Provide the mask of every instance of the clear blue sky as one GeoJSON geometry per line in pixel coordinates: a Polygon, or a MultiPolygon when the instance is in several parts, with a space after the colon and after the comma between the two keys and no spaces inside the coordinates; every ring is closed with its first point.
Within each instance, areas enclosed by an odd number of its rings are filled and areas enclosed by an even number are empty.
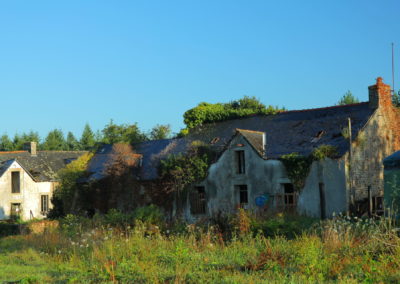
{"type": "MultiPolygon", "coordinates": [[[[117,123],[136,123],[145,131],[158,123],[172,125],[174,132],[183,127],[182,114],[202,101],[213,102],[226,102],[247,95],[258,97],[263,103],[284,106],[290,110],[334,105],[348,89],[362,100],[367,100],[367,86],[373,84],[377,76],[382,76],[387,83],[391,83],[391,42],[395,42],[397,70],[400,70],[400,1],[335,0],[303,1],[205,1],[132,1],[70,1],[27,1],[0,1],[0,87],[2,120],[0,124],[0,134],[6,133],[12,136],[17,132],[36,130],[44,137],[50,129],[61,128],[65,133],[70,130],[79,137],[86,121],[95,129],[101,129],[112,118],[117,123]]],[[[400,72],[397,72],[397,90],[400,85],[400,72]]]]}

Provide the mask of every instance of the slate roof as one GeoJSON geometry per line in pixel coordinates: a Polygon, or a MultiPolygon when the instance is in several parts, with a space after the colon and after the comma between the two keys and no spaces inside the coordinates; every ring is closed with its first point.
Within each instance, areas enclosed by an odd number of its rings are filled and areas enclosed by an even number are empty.
{"type": "MultiPolygon", "coordinates": [[[[89,173],[89,177],[79,180],[79,182],[87,182],[96,181],[101,179],[107,176],[107,171],[110,165],[112,165],[118,155],[116,150],[115,145],[109,144],[104,144],[97,150],[95,154],[90,161],[87,168],[87,172],[89,173]]],[[[129,160],[128,163],[133,164],[139,164],[139,161],[143,155],[131,153],[133,154],[126,155],[125,158],[129,160]]]]}
{"type": "MultiPolygon", "coordinates": [[[[149,141],[132,145],[135,152],[142,155],[142,165],[139,169],[139,177],[143,180],[150,180],[158,178],[158,168],[161,160],[172,154],[185,153],[193,141],[201,141],[211,146],[217,151],[222,152],[230,142],[234,135],[239,134],[243,135],[256,151],[265,159],[276,159],[285,154],[296,152],[303,155],[308,155],[317,147],[324,144],[336,146],[340,157],[348,151],[349,143],[341,134],[343,128],[348,126],[348,118],[351,117],[353,139],[357,137],[357,133],[362,129],[374,112],[369,106],[368,102],[357,104],[305,110],[284,112],[274,115],[259,115],[206,124],[196,129],[183,138],[149,141]],[[262,138],[264,131],[266,135],[266,147],[264,152],[262,138]]],[[[101,170],[102,161],[99,157],[96,163],[98,167],[97,173],[101,170]]],[[[92,170],[97,167],[93,165],[92,170]]]]}
{"type": "Polygon", "coordinates": [[[85,153],[85,151],[38,151],[36,156],[32,156],[28,151],[12,151],[10,152],[0,152],[0,172],[9,166],[10,160],[15,160],[38,182],[53,181],[57,180],[56,174],[59,170],[63,168],[69,163],[85,153]]]}
{"type": "Polygon", "coordinates": [[[266,133],[266,149],[264,158],[275,159],[285,154],[296,152],[303,155],[309,155],[314,149],[323,144],[336,146],[340,157],[348,151],[349,145],[348,141],[341,134],[343,128],[348,126],[348,118],[351,117],[353,140],[375,111],[370,108],[368,102],[358,104],[329,107],[325,108],[283,112],[275,115],[256,115],[250,117],[206,124],[194,131],[189,135],[190,139],[206,141],[218,140],[213,146],[220,146],[226,144],[234,134],[237,128],[242,129],[264,132],[266,133]]]}
{"type": "Polygon", "coordinates": [[[384,159],[383,162],[385,169],[391,169],[395,168],[400,169],[400,151],[398,151],[389,156],[384,159]]]}

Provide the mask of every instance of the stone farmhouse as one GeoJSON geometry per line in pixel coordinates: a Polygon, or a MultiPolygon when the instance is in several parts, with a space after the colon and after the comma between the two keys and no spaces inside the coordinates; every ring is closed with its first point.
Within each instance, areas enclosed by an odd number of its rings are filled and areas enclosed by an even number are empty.
{"type": "MultiPolygon", "coordinates": [[[[132,145],[139,161],[135,165],[135,177],[138,182],[130,189],[133,196],[140,196],[144,204],[155,203],[148,191],[153,193],[159,179],[159,162],[171,155],[186,153],[194,141],[200,141],[216,151],[218,158],[209,166],[207,179],[192,185],[186,192],[183,204],[173,198],[171,206],[166,206],[171,217],[181,213],[189,221],[205,218],[215,217],[219,214],[230,213],[241,207],[258,212],[290,211],[305,215],[324,218],[329,217],[336,213],[350,211],[357,214],[382,214],[384,188],[383,179],[383,158],[400,149],[400,111],[392,105],[390,86],[383,83],[382,78],[378,78],[375,85],[369,86],[369,101],[355,104],[313,109],[281,112],[275,115],[258,115],[202,125],[183,138],[150,141],[132,145]],[[306,157],[323,145],[330,145],[336,149],[336,155],[313,161],[301,189],[296,189],[281,158],[294,152],[306,157]]],[[[103,156],[92,160],[88,167],[89,175],[88,182],[99,181],[108,166],[107,158],[103,156]]],[[[168,199],[161,199],[161,204],[166,203],[168,199]]],[[[100,155],[104,149],[100,149],[96,156],[100,155]]],[[[162,190],[158,187],[158,195],[162,194],[162,190]]]]}
{"type": "Polygon", "coordinates": [[[22,151],[0,152],[0,220],[19,217],[23,220],[27,220],[35,218],[40,219],[44,218],[52,207],[51,201],[52,195],[57,184],[57,178],[56,173],[70,162],[86,152],[68,151],[36,151],[36,142],[32,142],[27,144],[26,151],[22,151]]]}

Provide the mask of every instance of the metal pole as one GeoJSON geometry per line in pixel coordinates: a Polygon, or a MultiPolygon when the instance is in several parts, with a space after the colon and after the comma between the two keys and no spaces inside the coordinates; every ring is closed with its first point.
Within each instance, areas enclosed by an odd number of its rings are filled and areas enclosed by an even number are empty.
{"type": "Polygon", "coordinates": [[[394,72],[394,43],[392,42],[391,46],[392,44],[392,80],[393,96],[395,92],[395,87],[394,74],[395,70],[394,72]]]}
{"type": "Polygon", "coordinates": [[[351,119],[349,116],[348,120],[349,146],[349,186],[350,200],[350,204],[353,210],[354,210],[355,200],[355,194],[353,191],[352,169],[352,132],[351,123],[351,119]]]}

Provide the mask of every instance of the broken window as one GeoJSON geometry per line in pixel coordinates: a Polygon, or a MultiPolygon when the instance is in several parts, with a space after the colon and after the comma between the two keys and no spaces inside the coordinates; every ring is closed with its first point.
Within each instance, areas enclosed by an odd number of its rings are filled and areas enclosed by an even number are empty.
{"type": "Polygon", "coordinates": [[[13,220],[14,219],[18,218],[21,214],[21,204],[19,203],[12,203],[11,205],[10,216],[13,220]]]}
{"type": "Polygon", "coordinates": [[[293,184],[289,183],[285,183],[284,185],[283,183],[284,191],[284,203],[285,207],[289,208],[291,207],[295,207],[297,202],[297,196],[294,190],[294,188],[293,184]]]}
{"type": "Polygon", "coordinates": [[[238,174],[242,174],[245,173],[245,158],[244,151],[242,150],[238,150],[240,151],[235,151],[236,159],[236,169],[238,174]]]}
{"type": "Polygon", "coordinates": [[[12,186],[12,193],[20,193],[20,172],[18,171],[13,171],[15,172],[11,172],[12,186]]]}
{"type": "Polygon", "coordinates": [[[200,214],[205,214],[206,212],[206,204],[205,191],[205,187],[203,186],[197,186],[193,188],[193,189],[190,193],[190,202],[191,214],[195,215],[200,214]]]}
{"type": "Polygon", "coordinates": [[[41,212],[42,214],[46,214],[49,210],[49,196],[47,195],[41,195],[41,212]]]}
{"type": "Polygon", "coordinates": [[[248,203],[248,190],[247,185],[237,185],[236,187],[239,193],[239,202],[241,206],[243,205],[247,205],[248,203]]]}

